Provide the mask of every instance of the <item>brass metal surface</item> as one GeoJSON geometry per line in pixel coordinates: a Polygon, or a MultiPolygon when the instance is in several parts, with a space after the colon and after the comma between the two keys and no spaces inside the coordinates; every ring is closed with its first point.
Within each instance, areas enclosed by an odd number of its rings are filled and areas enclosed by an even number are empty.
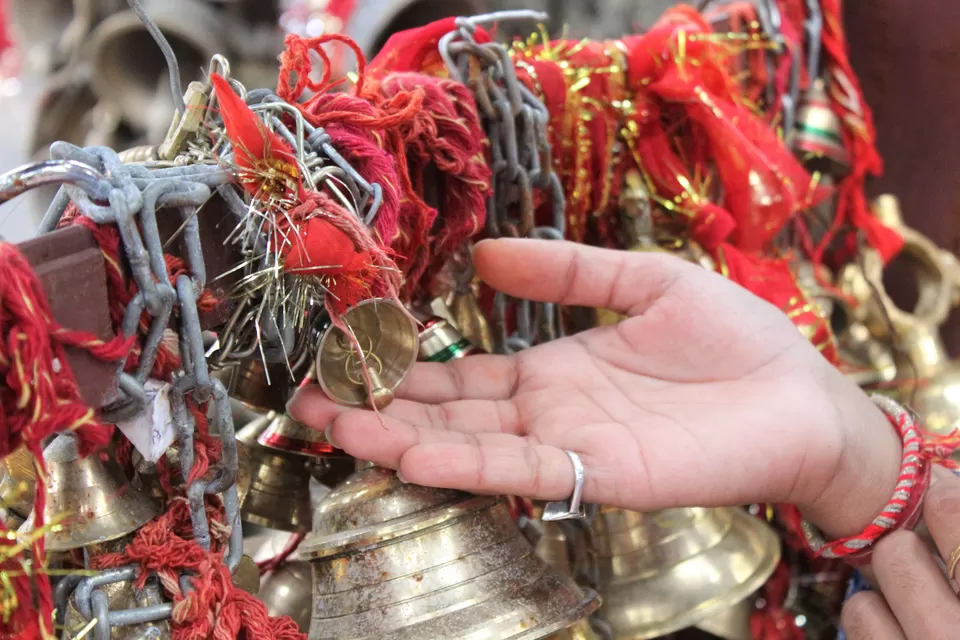
{"type": "Polygon", "coordinates": [[[324,432],[309,427],[290,418],[286,413],[277,415],[258,437],[258,443],[265,448],[284,452],[294,455],[312,457],[321,457],[338,453],[328,442],[324,432]]]}
{"type": "Polygon", "coordinates": [[[23,446],[5,457],[0,464],[0,506],[10,511],[21,518],[26,518],[32,510],[36,485],[36,474],[33,455],[23,446]]]}
{"type": "Polygon", "coordinates": [[[344,331],[334,326],[329,327],[320,340],[316,362],[318,381],[329,398],[346,405],[367,405],[372,400],[381,410],[392,400],[394,391],[406,377],[417,360],[419,344],[418,331],[414,319],[399,305],[389,300],[373,299],[362,302],[351,309],[344,315],[344,322],[353,333],[363,354],[363,361],[344,331]],[[363,368],[365,362],[370,380],[370,389],[365,381],[363,368]]]}
{"type": "Polygon", "coordinates": [[[311,505],[310,500],[310,471],[307,458],[265,448],[258,443],[258,438],[277,416],[272,411],[244,426],[237,434],[237,439],[248,451],[251,463],[251,477],[250,488],[241,506],[241,517],[243,521],[274,529],[286,531],[303,531],[310,528],[311,505]]]}
{"type": "Polygon", "coordinates": [[[230,396],[255,412],[262,413],[270,411],[282,412],[292,392],[289,373],[284,363],[265,365],[259,355],[247,359],[238,364],[219,371],[216,375],[224,384],[230,396]]]}
{"type": "Polygon", "coordinates": [[[312,563],[314,598],[310,635],[311,640],[375,638],[379,640],[447,640],[451,638],[475,640],[527,640],[547,638],[575,624],[597,609],[597,594],[586,592],[536,557],[502,500],[402,483],[393,471],[372,467],[357,472],[321,502],[314,515],[314,531],[299,549],[312,563]]]}
{"type": "Polygon", "coordinates": [[[259,568],[252,558],[247,555],[243,555],[237,568],[233,573],[232,580],[235,586],[252,595],[257,596],[261,588],[261,580],[259,568]]]}
{"type": "Polygon", "coordinates": [[[288,616],[294,620],[302,632],[306,633],[309,629],[313,596],[310,564],[305,561],[291,561],[286,563],[267,577],[262,585],[259,597],[267,606],[268,611],[271,616],[288,616]]]}
{"type": "Polygon", "coordinates": [[[457,291],[452,294],[448,303],[449,315],[453,323],[471,343],[489,353],[494,353],[495,345],[492,330],[486,317],[479,304],[478,283],[474,282],[464,291],[457,291]]]}
{"type": "MultiPolygon", "coordinates": [[[[63,526],[55,528],[46,535],[46,548],[53,552],[70,550],[119,538],[133,532],[160,513],[158,504],[132,486],[126,479],[120,466],[110,457],[101,458],[95,453],[84,459],[80,458],[74,436],[68,433],[57,436],[44,450],[44,459],[48,475],[46,483],[47,499],[44,517],[46,523],[60,522],[63,526]]],[[[20,530],[29,531],[34,527],[32,513],[20,530]]]]}
{"type": "Polygon", "coordinates": [[[718,614],[700,622],[696,627],[701,630],[724,640],[752,640],[752,635],[750,622],[751,616],[755,609],[755,601],[751,598],[747,598],[741,602],[727,608],[718,614]]]}
{"type": "Polygon", "coordinates": [[[594,530],[600,570],[600,586],[603,602],[599,615],[613,626],[617,640],[639,640],[664,635],[704,622],[745,599],[762,585],[775,569],[780,557],[779,539],[769,526],[739,509],[674,509],[644,514],[605,507],[597,518],[594,530]]]}

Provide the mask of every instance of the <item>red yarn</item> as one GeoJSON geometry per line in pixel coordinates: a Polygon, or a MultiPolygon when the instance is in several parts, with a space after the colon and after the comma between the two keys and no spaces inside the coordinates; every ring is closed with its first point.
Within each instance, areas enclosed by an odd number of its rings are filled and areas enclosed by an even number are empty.
{"type": "Polygon", "coordinates": [[[275,556],[264,561],[256,562],[261,576],[277,570],[284,565],[289,558],[298,548],[307,535],[302,532],[291,534],[283,550],[275,556]]]}
{"type": "Polygon", "coordinates": [[[790,589],[791,575],[790,568],[786,560],[781,560],[774,573],[763,588],[763,606],[751,615],[751,637],[755,640],[805,640],[806,636],[802,628],[796,624],[796,615],[783,607],[790,589]]]}

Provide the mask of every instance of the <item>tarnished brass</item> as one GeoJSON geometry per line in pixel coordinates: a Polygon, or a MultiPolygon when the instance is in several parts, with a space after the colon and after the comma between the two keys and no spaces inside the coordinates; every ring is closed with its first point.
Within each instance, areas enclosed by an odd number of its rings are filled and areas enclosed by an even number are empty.
{"type": "Polygon", "coordinates": [[[232,576],[234,585],[252,595],[256,596],[260,593],[261,581],[259,568],[254,560],[249,555],[243,555],[238,566],[232,576]]]}
{"type": "Polygon", "coordinates": [[[271,411],[282,412],[292,392],[289,372],[283,363],[266,366],[261,358],[256,356],[247,359],[235,366],[227,368],[217,373],[217,377],[223,382],[230,396],[251,410],[260,413],[271,411]]]}
{"type": "Polygon", "coordinates": [[[687,627],[695,626],[744,600],[764,583],[779,562],[780,552],[778,537],[769,526],[739,509],[674,509],[645,514],[604,507],[596,520],[594,531],[600,571],[600,588],[604,603],[598,615],[613,626],[617,640],[637,640],[666,635],[687,627]]]}
{"type": "MultiPolygon", "coordinates": [[[[160,513],[159,506],[146,495],[136,490],[126,479],[120,466],[108,456],[103,460],[95,453],[82,460],[78,453],[75,436],[68,433],[57,436],[44,450],[44,459],[47,472],[46,490],[47,500],[43,519],[47,523],[59,522],[63,525],[46,534],[46,548],[52,552],[75,549],[119,538],[133,532],[160,513]]],[[[32,512],[20,531],[30,531],[33,527],[32,512]]]]}
{"type": "Polygon", "coordinates": [[[241,509],[241,520],[273,529],[287,531],[299,531],[310,529],[311,508],[309,484],[311,476],[307,458],[265,448],[258,443],[258,438],[276,417],[275,413],[271,412],[244,426],[237,434],[237,440],[247,448],[251,462],[251,484],[241,509]]]}
{"type": "Polygon", "coordinates": [[[295,621],[302,632],[306,633],[309,629],[312,605],[312,589],[310,565],[307,561],[291,561],[286,563],[267,577],[261,589],[259,597],[267,606],[268,611],[271,616],[288,616],[295,621]]]}
{"type": "MultiPolygon", "coordinates": [[[[116,611],[156,605],[164,602],[159,586],[155,581],[150,580],[143,590],[136,589],[132,583],[127,581],[111,583],[98,588],[107,595],[108,608],[112,611],[116,611]]],[[[112,627],[108,637],[112,640],[167,640],[172,637],[169,622],[165,621],[112,627]]],[[[66,638],[76,638],[88,622],[81,614],[71,599],[65,615],[64,632],[66,638]]]]}
{"type": "Polygon", "coordinates": [[[588,616],[599,604],[595,593],[586,592],[538,559],[510,515],[504,500],[402,483],[393,471],[372,467],[357,472],[322,501],[314,514],[314,531],[299,549],[312,564],[314,594],[310,636],[311,640],[365,638],[384,640],[445,640],[459,638],[530,640],[548,638],[588,616]]]}
{"type": "Polygon", "coordinates": [[[290,418],[287,414],[277,414],[258,438],[258,443],[263,447],[296,455],[312,457],[321,457],[338,454],[337,450],[327,442],[324,432],[309,427],[290,418]]]}
{"type": "Polygon", "coordinates": [[[34,466],[33,455],[23,446],[5,457],[0,464],[0,506],[24,520],[32,510],[36,485],[36,472],[34,466]]]}
{"type": "Polygon", "coordinates": [[[363,405],[372,402],[381,410],[393,400],[393,392],[405,378],[417,360],[419,346],[418,333],[415,321],[403,308],[391,300],[373,299],[362,302],[345,313],[344,322],[353,333],[363,353],[362,361],[344,331],[333,326],[327,329],[320,341],[316,363],[318,381],[326,394],[332,399],[345,405],[363,405]],[[363,367],[365,363],[370,381],[369,390],[365,381],[363,367]]]}

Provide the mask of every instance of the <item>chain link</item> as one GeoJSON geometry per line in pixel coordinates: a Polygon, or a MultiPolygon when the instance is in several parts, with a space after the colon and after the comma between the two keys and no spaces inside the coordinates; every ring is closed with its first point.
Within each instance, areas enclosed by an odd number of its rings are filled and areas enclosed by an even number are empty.
{"type": "MultiPolygon", "coordinates": [[[[475,37],[477,27],[483,24],[511,20],[545,21],[546,14],[529,11],[506,11],[468,18],[457,18],[456,29],[441,39],[439,49],[451,77],[469,87],[474,95],[485,132],[490,142],[493,175],[492,192],[486,204],[486,235],[490,237],[522,237],[555,240],[563,240],[565,225],[565,202],[562,184],[552,168],[551,149],[547,133],[548,113],[544,104],[518,80],[509,51],[501,44],[494,42],[479,44],[475,37]],[[552,205],[552,217],[549,225],[536,225],[535,214],[538,194],[552,205]]],[[[494,298],[493,318],[497,336],[497,351],[511,353],[563,336],[561,321],[556,305],[509,298],[500,292],[494,298]],[[509,336],[506,328],[512,324],[515,330],[509,336]]]]}

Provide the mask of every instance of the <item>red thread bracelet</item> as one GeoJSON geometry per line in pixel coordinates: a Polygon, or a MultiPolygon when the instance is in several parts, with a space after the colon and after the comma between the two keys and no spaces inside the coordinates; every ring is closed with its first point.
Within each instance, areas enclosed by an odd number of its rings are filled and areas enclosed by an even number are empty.
{"type": "Polygon", "coordinates": [[[930,483],[932,464],[937,463],[950,467],[957,467],[948,457],[960,446],[960,433],[956,432],[948,436],[942,437],[927,434],[918,428],[911,412],[887,396],[874,395],[871,399],[897,429],[903,442],[903,453],[900,473],[894,494],[884,509],[862,532],[857,535],[828,542],[817,528],[805,520],[802,526],[807,543],[815,557],[832,558],[842,558],[854,566],[868,564],[875,543],[883,536],[895,530],[912,530],[920,520],[925,493],[930,483]]]}

